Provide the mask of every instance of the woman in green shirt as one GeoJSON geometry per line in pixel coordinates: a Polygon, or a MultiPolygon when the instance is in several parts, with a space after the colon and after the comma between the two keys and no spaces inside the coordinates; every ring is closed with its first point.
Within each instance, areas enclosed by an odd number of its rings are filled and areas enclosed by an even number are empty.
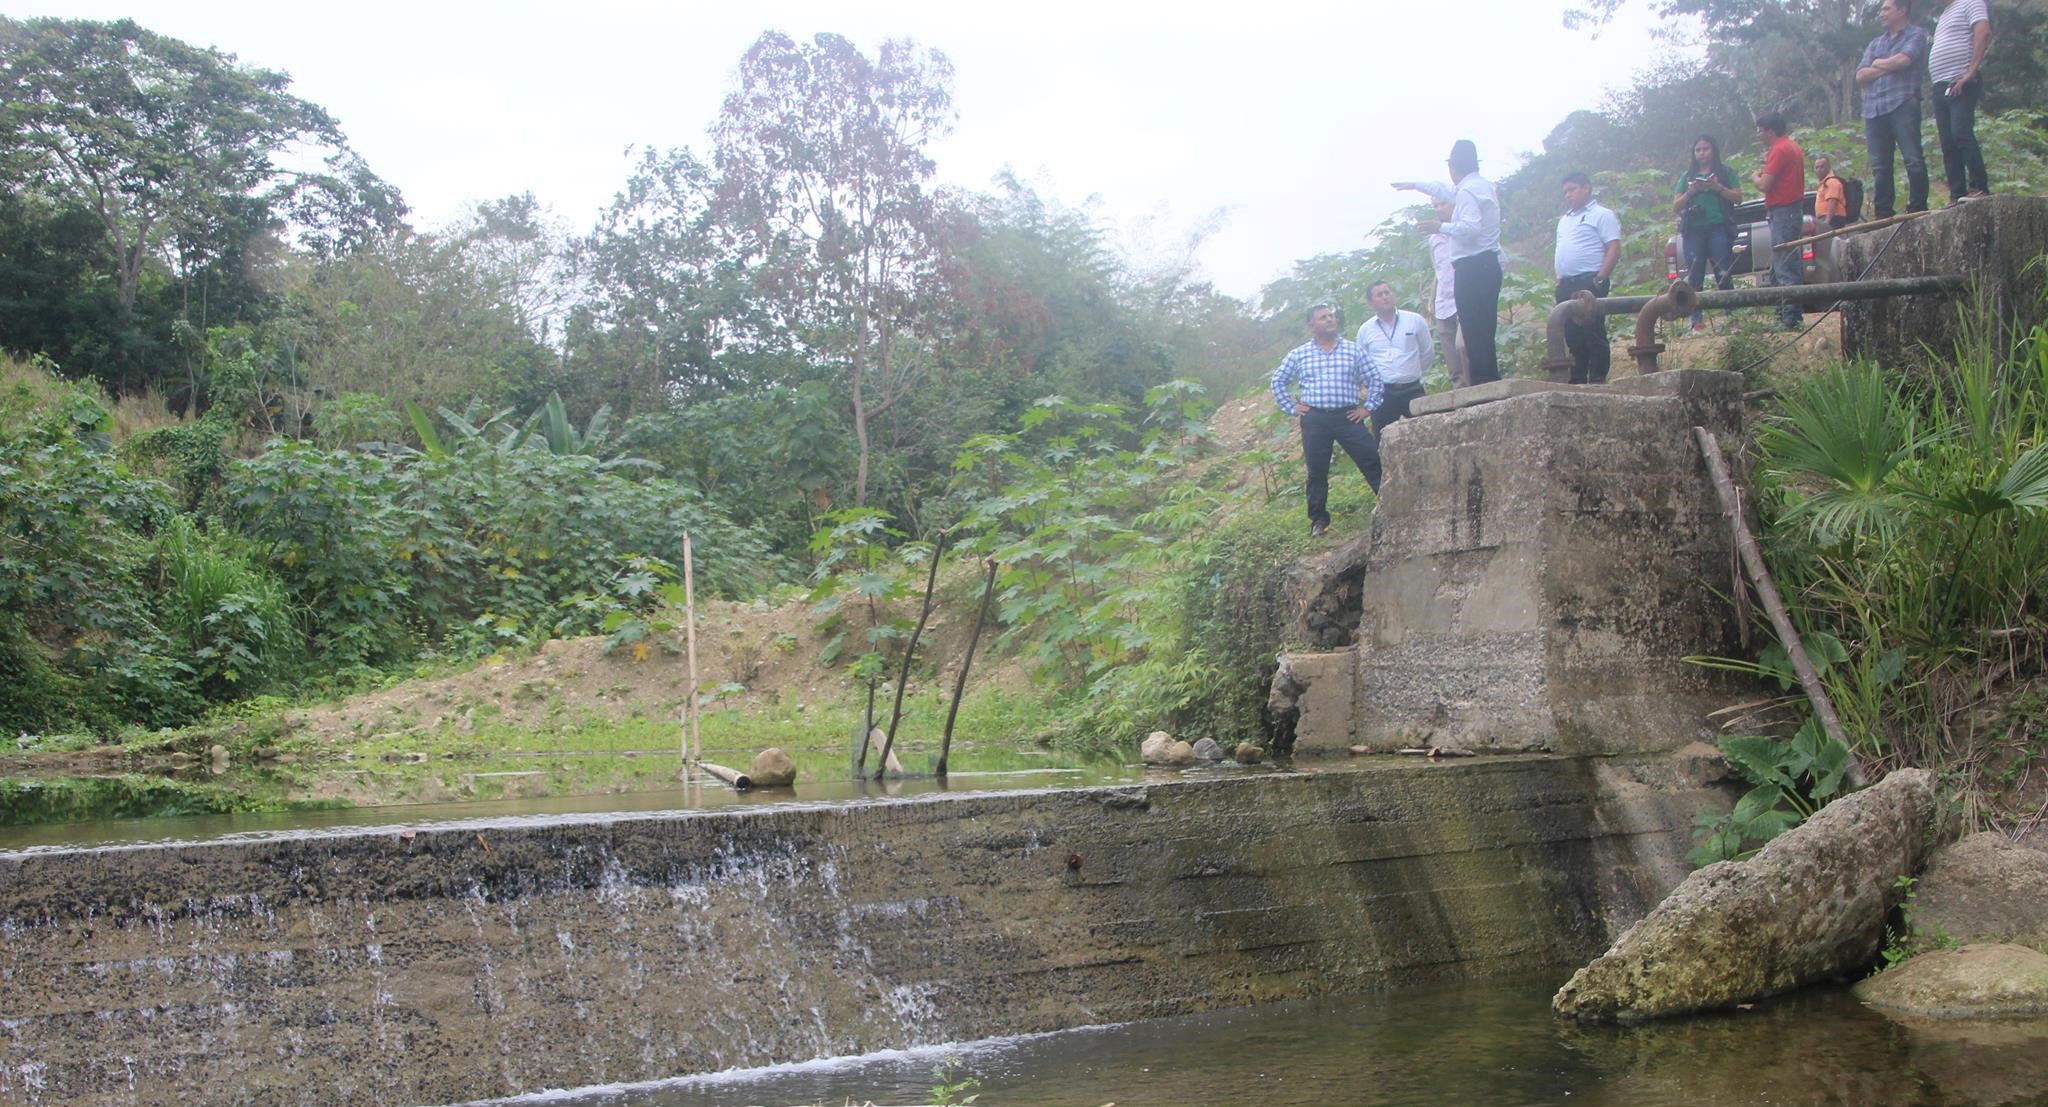
{"type": "MultiPolygon", "coordinates": [[[[1703,133],[1695,142],[1691,164],[1676,182],[1673,210],[1679,216],[1681,240],[1688,268],[1688,279],[1695,289],[1700,289],[1708,266],[1711,262],[1719,290],[1732,288],[1734,225],[1731,207],[1742,198],[1733,172],[1721,162],[1717,138],[1703,133]]],[[[1703,312],[1695,311],[1691,318],[1693,332],[1703,330],[1703,312]]]]}

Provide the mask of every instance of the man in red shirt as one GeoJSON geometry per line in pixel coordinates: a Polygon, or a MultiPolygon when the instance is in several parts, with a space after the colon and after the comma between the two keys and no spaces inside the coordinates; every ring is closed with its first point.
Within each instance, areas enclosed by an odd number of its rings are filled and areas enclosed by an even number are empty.
{"type": "MultiPolygon", "coordinates": [[[[1802,202],[1805,191],[1805,157],[1802,149],[1789,137],[1787,125],[1781,112],[1769,111],[1756,118],[1757,133],[1767,147],[1763,168],[1754,175],[1754,184],[1762,192],[1773,248],[1770,270],[1771,286],[1795,286],[1802,283],[1799,250],[1782,246],[1803,236],[1802,202]]],[[[1788,329],[1798,329],[1804,314],[1799,305],[1787,304],[1778,306],[1778,319],[1788,329]]]]}

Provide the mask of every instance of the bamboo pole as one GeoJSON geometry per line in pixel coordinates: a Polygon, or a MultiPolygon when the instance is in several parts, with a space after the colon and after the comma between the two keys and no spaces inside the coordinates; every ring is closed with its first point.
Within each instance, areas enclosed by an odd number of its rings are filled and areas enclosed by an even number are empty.
{"type": "Polygon", "coordinates": [[[905,649],[894,699],[890,724],[885,734],[881,752],[881,763],[874,778],[880,780],[885,776],[894,738],[902,712],[902,702],[915,649],[931,613],[936,576],[946,540],[946,533],[942,531],[935,538],[924,598],[919,619],[905,649]]]}
{"type": "Polygon", "coordinates": [[[1761,552],[1742,515],[1738,494],[1721,455],[1715,436],[1704,428],[1695,426],[1692,433],[1704,457],[1724,511],[1730,521],[1738,552],[1774,629],[1789,658],[1799,682],[1828,736],[1851,750],[1848,774],[1852,785],[1860,787],[1865,783],[1865,776],[1848,741],[1839,718],[1823,688],[1763,560],[1761,552]]]}
{"type": "Polygon", "coordinates": [[[746,790],[752,788],[752,782],[748,774],[723,766],[700,761],[696,765],[707,773],[720,779],[737,790],[746,790]]]}
{"type": "Polygon", "coordinates": [[[1782,244],[1773,244],[1774,248],[1794,248],[1851,233],[1876,229],[1916,219],[1931,214],[1930,210],[1902,213],[1881,219],[1852,224],[1827,230],[1782,244]]]}
{"type": "Polygon", "coordinates": [[[683,560],[686,616],[686,651],[688,671],[688,696],[686,702],[686,758],[701,761],[701,742],[698,670],[697,666],[694,606],[693,555],[691,538],[686,530],[683,536],[683,560]]]}
{"type": "Polygon", "coordinates": [[[992,598],[998,567],[993,558],[984,561],[986,577],[983,595],[961,664],[948,714],[943,728],[941,750],[935,768],[935,775],[942,780],[947,776],[951,740],[955,722],[980,634],[983,628],[992,598]]]}

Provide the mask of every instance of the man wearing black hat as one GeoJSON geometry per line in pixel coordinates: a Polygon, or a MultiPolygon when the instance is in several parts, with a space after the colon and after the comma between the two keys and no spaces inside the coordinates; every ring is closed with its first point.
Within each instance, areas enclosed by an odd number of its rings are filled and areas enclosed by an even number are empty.
{"type": "Polygon", "coordinates": [[[1463,138],[1453,144],[1447,163],[1454,185],[1437,182],[1396,182],[1393,187],[1421,192],[1453,204],[1449,221],[1427,220],[1417,224],[1423,234],[1443,233],[1449,240],[1454,272],[1454,296],[1465,339],[1469,383],[1478,384],[1500,379],[1495,345],[1502,278],[1499,239],[1499,207],[1493,184],[1479,176],[1475,144],[1463,138]]]}

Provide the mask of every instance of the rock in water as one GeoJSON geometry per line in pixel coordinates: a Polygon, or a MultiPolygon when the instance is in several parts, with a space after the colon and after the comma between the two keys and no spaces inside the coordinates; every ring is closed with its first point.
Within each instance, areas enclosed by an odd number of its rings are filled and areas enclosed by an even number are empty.
{"type": "Polygon", "coordinates": [[[1980,944],[1923,953],[1855,985],[1854,992],[1858,999],[1881,1008],[1934,1017],[1994,1017],[2048,1014],[2048,954],[2012,944],[1980,944]]]}
{"type": "Polygon", "coordinates": [[[2018,845],[1988,830],[1935,850],[1917,881],[1911,926],[1922,943],[1965,942],[2013,942],[2048,951],[2048,853],[2018,845]]]}
{"type": "Polygon", "coordinates": [[[1166,754],[1167,763],[1175,765],[1185,765],[1193,763],[1196,759],[1194,748],[1191,744],[1185,741],[1173,741],[1166,754]]]}
{"type": "Polygon", "coordinates": [[[1552,1000],[1558,1014],[1588,1020],[1638,1020],[1715,1008],[1779,993],[1868,963],[1877,952],[1897,879],[1919,870],[1933,818],[1934,794],[1929,773],[1902,769],[1872,787],[1828,805],[1802,825],[1769,842],[1751,861],[1715,863],[1688,876],[1652,913],[1624,934],[1611,950],[1575,974],[1552,1000]]]}
{"type": "Polygon", "coordinates": [[[1171,735],[1163,731],[1154,731],[1145,738],[1141,746],[1141,759],[1148,764],[1159,764],[1168,762],[1171,748],[1175,743],[1171,735]]]}
{"type": "Polygon", "coordinates": [[[1264,753],[1263,748],[1248,741],[1237,746],[1234,752],[1234,758],[1239,764],[1246,765],[1259,764],[1263,759],[1264,753]]]}
{"type": "Polygon", "coordinates": [[[1212,738],[1205,737],[1194,744],[1192,748],[1193,755],[1199,759],[1207,761],[1218,761],[1224,758],[1224,752],[1219,744],[1212,738]]]}
{"type": "Polygon", "coordinates": [[[790,787],[796,779],[796,765],[781,748],[771,747],[758,753],[754,759],[748,775],[754,787],[790,787]]]}
{"type": "MultiPolygon", "coordinates": [[[[900,778],[905,775],[904,770],[898,759],[893,744],[888,749],[882,768],[885,778],[900,778]]],[[[873,727],[868,736],[868,751],[879,757],[883,756],[882,752],[887,742],[886,732],[881,727],[873,727]]]]}

